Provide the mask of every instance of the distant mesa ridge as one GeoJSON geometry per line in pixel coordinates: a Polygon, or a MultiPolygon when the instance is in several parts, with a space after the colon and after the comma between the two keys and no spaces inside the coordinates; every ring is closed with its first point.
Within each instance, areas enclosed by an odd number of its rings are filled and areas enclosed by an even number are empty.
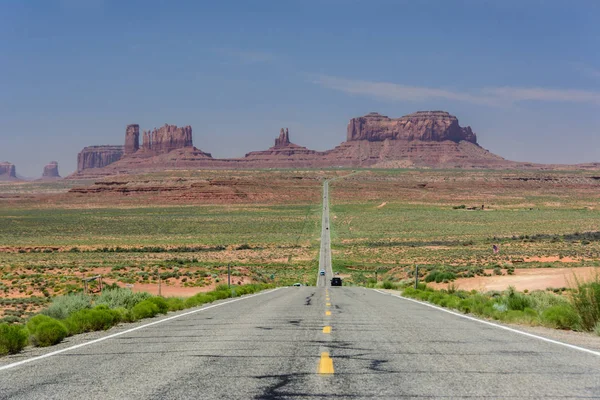
{"type": "Polygon", "coordinates": [[[513,162],[496,155],[478,145],[476,135],[469,126],[461,127],[456,117],[444,111],[420,111],[398,118],[393,118],[374,112],[350,120],[347,127],[346,141],[331,150],[315,151],[291,142],[289,128],[282,128],[272,147],[266,150],[248,152],[243,158],[217,159],[193,145],[191,126],[179,127],[167,124],[162,127],[140,133],[139,124],[128,124],[125,131],[125,142],[123,146],[93,146],[84,148],[78,155],[78,173],[71,177],[92,176],[102,176],[123,173],[149,172],[170,169],[223,169],[359,167],[402,168],[422,167],[429,168],[542,168],[542,165],[513,162]]]}

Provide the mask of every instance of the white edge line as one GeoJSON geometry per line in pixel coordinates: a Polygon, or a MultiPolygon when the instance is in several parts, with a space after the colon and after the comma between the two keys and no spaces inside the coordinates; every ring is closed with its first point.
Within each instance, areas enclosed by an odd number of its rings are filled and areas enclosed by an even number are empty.
{"type": "Polygon", "coordinates": [[[28,363],[50,357],[69,351],[93,344],[119,336],[126,334],[145,328],[172,320],[203,311],[253,297],[270,293],[280,289],[279,287],[271,290],[247,296],[242,296],[242,297],[198,309],[173,316],[156,321],[130,329],[80,344],[70,347],[45,354],[40,356],[34,357],[7,365],[0,366],[0,371],[9,369],[28,363]]]}
{"type": "Polygon", "coordinates": [[[554,344],[562,346],[597,356],[600,356],[600,352],[562,342],[516,329],[494,323],[452,311],[451,310],[427,303],[398,295],[374,289],[377,293],[388,295],[419,304],[441,311],[466,319],[508,331],[526,336],[554,344]]]}

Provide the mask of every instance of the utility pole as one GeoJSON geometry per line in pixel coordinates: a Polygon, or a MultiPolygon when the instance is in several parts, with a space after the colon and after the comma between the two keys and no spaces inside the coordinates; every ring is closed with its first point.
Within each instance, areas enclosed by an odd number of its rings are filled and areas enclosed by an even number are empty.
{"type": "Polygon", "coordinates": [[[416,265],[415,274],[415,289],[418,289],[419,275],[419,269],[418,265],[416,265]]]}
{"type": "Polygon", "coordinates": [[[229,263],[228,265],[228,288],[230,288],[231,284],[231,273],[230,269],[231,265],[229,263]]]}

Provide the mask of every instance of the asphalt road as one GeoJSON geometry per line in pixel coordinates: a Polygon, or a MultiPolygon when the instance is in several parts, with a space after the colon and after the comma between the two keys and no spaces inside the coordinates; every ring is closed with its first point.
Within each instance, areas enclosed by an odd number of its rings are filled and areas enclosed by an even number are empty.
{"type": "Polygon", "coordinates": [[[317,287],[325,287],[330,286],[330,281],[333,276],[331,257],[330,221],[329,220],[329,182],[325,181],[323,188],[323,208],[322,213],[321,236],[321,241],[319,263],[319,275],[317,279],[317,287]],[[320,275],[320,271],[325,271],[325,275],[320,275]]]}
{"type": "MultiPolygon", "coordinates": [[[[9,364],[23,357],[0,359],[0,399],[210,399],[343,398],[600,398],[600,356],[498,328],[373,290],[353,287],[327,287],[325,279],[324,286],[284,288],[222,303],[149,326],[128,332],[118,328],[120,335],[11,368],[9,364]]],[[[56,347],[63,350],[75,343],[87,343],[82,337],[76,337],[56,347]]],[[[56,350],[52,348],[35,351],[45,355],[56,350]]]]}

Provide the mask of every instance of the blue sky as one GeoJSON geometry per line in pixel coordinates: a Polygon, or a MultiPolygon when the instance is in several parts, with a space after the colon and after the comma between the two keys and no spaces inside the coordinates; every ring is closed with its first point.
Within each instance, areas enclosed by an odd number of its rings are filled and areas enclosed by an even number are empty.
{"type": "Polygon", "coordinates": [[[448,110],[477,133],[482,146],[506,158],[522,161],[568,163],[600,161],[600,1],[483,0],[395,1],[388,0],[184,1],[33,0],[0,2],[0,161],[12,161],[21,175],[36,177],[48,161],[58,160],[63,177],[75,169],[77,152],[86,145],[122,144],[126,124],[138,123],[143,130],[167,124],[192,125],[195,146],[218,157],[243,156],[246,152],[268,148],[281,127],[288,127],[293,142],[318,150],[330,149],[344,140],[347,120],[375,110],[395,118],[419,110],[448,110]]]}

